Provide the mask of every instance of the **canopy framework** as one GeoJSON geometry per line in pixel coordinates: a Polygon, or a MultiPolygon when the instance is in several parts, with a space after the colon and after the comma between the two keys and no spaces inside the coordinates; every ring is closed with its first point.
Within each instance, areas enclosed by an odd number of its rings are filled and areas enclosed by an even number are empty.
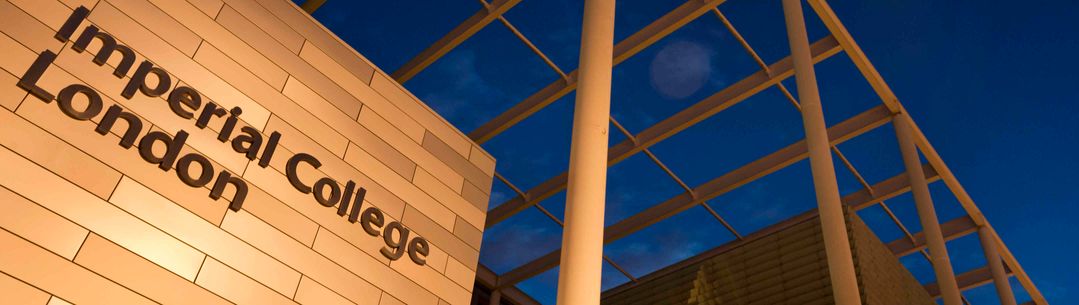
{"type": "MultiPolygon", "coordinates": [[[[807,148],[804,139],[695,187],[689,186],[652,151],[650,147],[768,88],[776,87],[796,110],[802,110],[799,102],[782,81],[793,76],[794,68],[790,56],[767,65],[718,7],[725,0],[689,0],[614,46],[613,64],[617,65],[690,22],[707,14],[717,17],[761,70],[636,134],[631,133],[611,116],[610,121],[627,139],[610,148],[608,167],[642,152],[685,192],[607,227],[604,233],[604,243],[610,243],[695,206],[701,206],[737,239],[717,248],[732,247],[779,229],[791,222],[814,215],[805,214],[748,234],[737,231],[707,201],[790,165],[807,158],[807,148]]],[[[855,211],[879,205],[905,237],[886,244],[899,257],[919,252],[928,259],[926,232],[912,233],[896,216],[885,201],[911,191],[911,183],[905,172],[871,185],[836,145],[894,121],[909,127],[916,149],[929,162],[922,165],[927,183],[943,181],[962,207],[966,215],[940,222],[942,237],[947,241],[978,232],[983,243],[1003,261],[1003,269],[991,264],[955,276],[961,291],[989,283],[1002,275],[1016,277],[1031,298],[1030,304],[1046,305],[1047,301],[953,174],[825,0],[806,0],[831,35],[812,43],[810,49],[813,63],[817,63],[841,52],[846,54],[880,99],[881,105],[829,127],[827,131],[831,152],[857,180],[862,190],[842,196],[842,203],[855,211]]],[[[479,0],[483,8],[392,74],[397,81],[404,83],[493,21],[497,19],[552,70],[560,78],[468,134],[478,144],[485,142],[576,89],[576,71],[565,73],[503,15],[521,0],[479,0]]],[[[491,227],[532,206],[561,227],[562,220],[538,203],[563,190],[566,185],[566,173],[556,176],[528,190],[520,189],[496,171],[495,176],[515,192],[517,196],[489,210],[486,227],[491,227]]],[[[494,294],[518,304],[535,304],[531,299],[514,285],[557,266],[560,250],[555,250],[503,274],[497,274],[482,266],[478,269],[477,282],[499,293],[494,294]]],[[[640,280],[605,254],[604,260],[634,283],[640,280]]],[[[941,287],[935,282],[924,286],[935,297],[941,296],[941,287]]],[[[692,262],[692,258],[664,268],[643,278],[692,262]]],[[[326,0],[307,0],[312,3],[303,7],[311,12],[326,0]]]]}

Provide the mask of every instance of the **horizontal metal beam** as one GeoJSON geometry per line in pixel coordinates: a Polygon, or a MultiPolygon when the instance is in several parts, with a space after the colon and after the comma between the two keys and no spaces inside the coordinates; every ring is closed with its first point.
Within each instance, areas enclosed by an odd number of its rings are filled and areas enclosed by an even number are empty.
{"type": "Polygon", "coordinates": [[[908,121],[914,132],[916,144],[929,163],[940,172],[941,178],[968,214],[974,220],[975,224],[988,227],[999,247],[1001,257],[1009,268],[1015,273],[1016,277],[1035,303],[1039,305],[1048,305],[1048,302],[1007,246],[986,219],[971,197],[957,179],[944,162],[942,158],[901,104],[897,104],[900,109],[900,118],[908,121]]]}
{"type": "MultiPolygon", "coordinates": [[[[956,276],[960,291],[963,291],[978,287],[985,284],[991,283],[993,279],[992,274],[987,265],[983,267],[966,272],[956,276]]],[[[939,286],[936,282],[924,285],[924,287],[931,297],[935,299],[941,297],[939,286]]],[[[1006,274],[1009,276],[1014,275],[1010,269],[1006,269],[1006,274]]]]}
{"type": "Polygon", "coordinates": [[[456,27],[394,72],[391,76],[400,83],[406,82],[431,64],[492,22],[511,8],[518,4],[522,0],[496,0],[490,4],[489,8],[482,9],[456,27]]]}
{"type": "MultiPolygon", "coordinates": [[[[613,51],[613,65],[617,65],[658,41],[689,22],[706,13],[713,8],[726,1],[724,0],[696,0],[686,2],[615,45],[613,51]]],[[[476,142],[482,144],[508,128],[572,91],[576,89],[576,70],[567,74],[567,78],[558,80],[545,87],[485,124],[468,134],[476,142]]]]}
{"type": "MultiPolygon", "coordinates": [[[[713,198],[808,157],[807,147],[804,140],[786,147],[694,188],[696,197],[683,193],[623,220],[606,228],[604,243],[612,242],[694,206],[705,200],[713,198]]],[[[836,145],[889,122],[892,115],[885,106],[878,106],[831,127],[828,131],[831,144],[836,145]]],[[[559,263],[560,248],[508,272],[500,278],[499,286],[511,285],[541,273],[554,267],[559,263]]],[[[885,197],[888,186],[874,187],[878,196],[885,197]]],[[[849,202],[844,198],[845,203],[855,206],[865,205],[863,202],[849,202]]],[[[855,198],[877,201],[878,199],[859,195],[855,198]]]]}
{"type": "MultiPolygon", "coordinates": [[[[509,299],[512,303],[522,305],[540,305],[540,303],[532,298],[528,295],[514,286],[496,288],[501,290],[501,297],[505,300],[509,299]]],[[[498,276],[491,270],[483,264],[479,264],[477,270],[475,280],[477,283],[493,290],[497,287],[498,276]]]]}
{"type": "MultiPolygon", "coordinates": [[[[640,132],[636,137],[638,143],[635,144],[629,141],[625,141],[611,148],[614,161],[620,161],[685,129],[747,99],[752,96],[794,75],[793,64],[789,56],[769,65],[770,77],[766,71],[759,71],[687,108],[640,132]]],[[[814,64],[841,52],[839,46],[833,37],[827,36],[811,44],[811,53],[814,64]]]]}
{"type": "MultiPolygon", "coordinates": [[[[843,198],[843,202],[850,204],[853,210],[858,211],[869,207],[882,201],[888,200],[910,191],[909,179],[907,173],[904,172],[880,182],[870,187],[874,190],[871,194],[866,188],[847,195],[843,198]]],[[[923,164],[923,171],[928,182],[933,183],[941,178],[934,169],[928,164],[923,164]]]]}
{"type": "MultiPolygon", "coordinates": [[[[941,224],[941,230],[946,242],[975,232],[976,232],[978,227],[971,217],[965,215],[941,224]]],[[[920,232],[913,235],[915,240],[904,237],[888,243],[888,247],[899,256],[903,256],[915,253],[925,248],[926,244],[924,232],[920,232]]]]}
{"type": "MultiPolygon", "coordinates": [[[[759,71],[711,96],[650,127],[633,137],[633,141],[628,139],[610,148],[608,159],[608,166],[613,165],[707,118],[743,101],[749,97],[793,75],[792,61],[788,57],[770,65],[771,76],[764,71],[759,71]]],[[[488,213],[486,227],[488,228],[533,205],[561,191],[566,187],[567,173],[563,173],[539,184],[526,192],[527,196],[517,196],[497,206],[488,213]]],[[[815,62],[819,62],[839,52],[838,43],[830,37],[825,37],[810,46],[815,62]]]]}
{"type": "Polygon", "coordinates": [[[800,214],[764,228],[747,235],[740,239],[736,239],[686,259],[667,266],[641,277],[637,282],[629,282],[603,292],[603,297],[616,294],[653,280],[659,279],[666,275],[701,262],[720,254],[725,253],[749,243],[804,222],[816,219],[817,214],[815,210],[800,214]]]}
{"type": "Polygon", "coordinates": [[[725,0],[698,0],[696,1],[686,1],[681,5],[615,45],[613,50],[614,56],[613,61],[615,65],[620,63],[633,56],[691,21],[708,12],[713,8],[725,2],[725,0]]]}
{"type": "MultiPolygon", "coordinates": [[[[842,23],[835,12],[825,0],[807,0],[831,34],[837,39],[860,72],[881,99],[883,103],[896,113],[906,113],[897,97],[842,23]]],[[[915,128],[916,141],[924,156],[934,167],[939,169],[942,179],[977,225],[987,225],[984,216],[968,194],[948,168],[917,126],[911,119],[910,124],[915,128]]],[[[1047,301],[1014,256],[1000,238],[994,234],[994,238],[1000,247],[1001,255],[1008,266],[1012,268],[1021,284],[1031,297],[1034,304],[1047,305],[1047,301]]]]}
{"type": "Polygon", "coordinates": [[[836,37],[843,49],[886,106],[894,112],[898,112],[900,107],[897,97],[872,64],[835,13],[825,0],[809,0],[807,1],[820,18],[822,22],[832,35],[836,37]]]}
{"type": "MultiPolygon", "coordinates": [[[[627,283],[604,292],[604,296],[615,294],[679,270],[739,247],[746,244],[804,222],[816,219],[817,215],[816,210],[811,210],[756,231],[739,240],[734,240],[663,268],[642,277],[635,283],[627,283]]],[[[882,200],[886,200],[907,193],[910,189],[909,180],[906,173],[902,173],[871,186],[877,193],[876,197],[870,195],[864,190],[846,195],[842,198],[843,203],[851,207],[854,212],[869,207],[882,200]]],[[[940,177],[927,164],[923,164],[928,181],[937,181],[940,177]]]]}
{"type": "MultiPolygon", "coordinates": [[[[808,149],[804,140],[786,147],[694,188],[695,198],[687,194],[683,194],[623,220],[610,226],[605,233],[605,239],[619,239],[636,231],[694,206],[703,200],[711,199],[804,159],[808,158],[808,149]]],[[[831,127],[827,131],[831,144],[836,145],[887,123],[891,118],[891,113],[884,107],[878,106],[831,127]]]]}

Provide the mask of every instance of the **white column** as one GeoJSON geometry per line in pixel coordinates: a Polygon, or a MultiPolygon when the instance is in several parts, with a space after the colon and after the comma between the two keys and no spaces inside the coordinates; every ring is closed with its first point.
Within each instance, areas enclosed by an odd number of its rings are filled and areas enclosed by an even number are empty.
{"type": "Polygon", "coordinates": [[[913,195],[934,270],[941,293],[945,305],[962,305],[962,298],[949,258],[939,222],[929,190],[918,151],[913,138],[912,128],[905,113],[900,113],[894,117],[893,122],[902,156],[910,182],[913,195]]]}
{"type": "Polygon", "coordinates": [[[578,80],[575,105],[567,189],[566,209],[557,297],[557,305],[596,305],[600,303],[604,222],[612,67],[615,0],[585,0],[578,80]]]}
{"type": "Polygon", "coordinates": [[[861,305],[860,294],[841,200],[838,189],[823,112],[820,100],[802,9],[801,0],[782,0],[795,73],[797,89],[804,124],[814,186],[816,194],[831,283],[836,305],[861,305]]]}
{"type": "Polygon", "coordinates": [[[979,227],[978,232],[986,259],[993,278],[994,284],[1002,305],[1016,305],[1017,303],[1009,282],[1009,278],[1005,270],[1003,263],[999,254],[997,245],[991,231],[987,225],[979,227]]]}

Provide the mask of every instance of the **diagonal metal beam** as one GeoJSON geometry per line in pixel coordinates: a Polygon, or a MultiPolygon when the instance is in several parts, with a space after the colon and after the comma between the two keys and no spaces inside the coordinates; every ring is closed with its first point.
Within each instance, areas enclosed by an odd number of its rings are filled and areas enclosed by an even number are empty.
{"type": "MultiPolygon", "coordinates": [[[[624,268],[616,263],[604,253],[603,256],[603,261],[615,268],[627,278],[632,281],[637,281],[637,277],[635,277],[624,268]]],[[[544,213],[547,218],[556,223],[561,227],[565,227],[565,223],[548,210],[538,203],[534,207],[544,213]]],[[[516,192],[519,196],[524,196],[520,189],[517,189],[517,185],[515,185],[497,172],[495,172],[494,177],[500,180],[516,192]]]]}
{"type": "MultiPolygon", "coordinates": [[[[741,44],[743,48],[766,73],[771,71],[744,37],[740,33],[729,19],[717,8],[713,8],[712,11],[725,26],[732,35],[741,44]]],[[[837,146],[833,145],[831,149],[834,153],[854,176],[870,195],[874,194],[872,187],[860,173],[853,164],[837,146]]],[[[885,202],[882,200],[878,203],[889,216],[896,226],[910,238],[913,239],[913,235],[909,231],[903,224],[894,214],[885,202]]],[[[787,99],[799,112],[803,109],[800,104],[782,82],[775,85],[784,95],[787,99]]],[[[715,214],[709,206],[702,202],[702,206],[718,218],[718,214],[715,214]]],[[[922,251],[928,259],[928,252],[922,251]]]]}
{"type": "MultiPolygon", "coordinates": [[[[891,199],[898,195],[903,194],[910,191],[909,179],[906,173],[904,172],[880,182],[872,186],[873,192],[863,189],[847,195],[843,199],[845,203],[849,203],[854,210],[862,210],[880,202],[891,199]]],[[[931,183],[940,179],[939,174],[928,164],[923,164],[923,168],[927,181],[931,183]]]]}
{"type": "MultiPolygon", "coordinates": [[[[906,112],[896,96],[842,23],[835,12],[825,0],[807,0],[831,34],[837,39],[846,53],[886,106],[894,112],[902,114],[906,112]]],[[[909,124],[914,128],[917,144],[925,157],[934,167],[939,169],[942,179],[977,225],[987,225],[991,231],[995,231],[987,223],[984,216],[968,194],[944,163],[939,155],[918,128],[912,119],[909,124]]],[[[1017,260],[1000,238],[994,234],[994,238],[1000,247],[1002,258],[1013,271],[1024,288],[1032,298],[1032,303],[1039,305],[1048,305],[1047,301],[1017,260]]]]}
{"type": "MultiPolygon", "coordinates": [[[[604,296],[617,294],[641,284],[663,278],[663,276],[701,262],[718,255],[786,229],[798,224],[816,219],[817,215],[816,210],[811,210],[769,226],[746,235],[743,239],[731,241],[660,269],[649,274],[641,277],[637,283],[626,283],[603,292],[604,296]]],[[[873,187],[882,191],[881,195],[886,197],[885,199],[900,195],[909,191],[909,181],[905,172],[878,184],[873,187]]],[[[866,197],[864,191],[850,194],[844,197],[843,201],[855,211],[871,206],[874,199],[883,200],[877,197],[866,197]]],[[[927,179],[931,181],[940,180],[935,172],[927,165],[923,165],[926,170],[927,179]]]]}
{"type": "MultiPolygon", "coordinates": [[[[605,235],[607,239],[618,239],[647,226],[678,213],[695,205],[701,201],[716,197],[736,188],[802,160],[808,157],[807,147],[804,140],[779,150],[762,158],[745,165],[695,188],[696,198],[685,195],[678,196],[610,226],[605,235]]],[[[827,129],[832,144],[837,144],[885,124],[892,115],[885,108],[878,106],[827,129]]]]}
{"type": "Polygon", "coordinates": [[[767,69],[767,65],[761,58],[755,50],[750,46],[748,42],[734,26],[732,22],[717,8],[713,8],[712,11],[715,15],[724,25],[736,40],[741,44],[743,48],[754,60],[758,65],[766,69],[767,69]]]}
{"type": "MultiPolygon", "coordinates": [[[[724,0],[695,0],[686,2],[615,45],[613,52],[613,65],[617,65],[638,53],[669,34],[726,1],[724,0]]],[[[572,91],[576,89],[576,71],[569,72],[566,78],[555,81],[498,116],[470,133],[469,137],[478,143],[482,144],[513,125],[557,100],[572,91]]]]}
{"type": "MultiPolygon", "coordinates": [[[[625,269],[613,261],[608,255],[604,254],[602,257],[604,261],[609,264],[625,276],[625,277],[634,282],[638,279],[630,273],[625,269]]],[[[556,223],[561,227],[564,228],[565,226],[564,222],[558,218],[552,213],[541,205],[537,203],[534,207],[540,211],[544,214],[551,220],[556,223]]]]}
{"type": "Polygon", "coordinates": [[[987,221],[982,213],[973,200],[944,162],[942,158],[931,144],[915,122],[911,119],[902,105],[897,103],[900,110],[901,119],[907,120],[913,130],[916,144],[927,161],[939,170],[942,180],[976,224],[988,227],[999,247],[1000,253],[1007,266],[1014,272],[1017,278],[1036,305],[1048,305],[1048,302],[1004,242],[987,221]]]}
{"type": "Polygon", "coordinates": [[[539,48],[503,16],[499,16],[498,19],[508,29],[523,43],[529,48],[549,66],[555,72],[563,79],[568,79],[568,75],[563,72],[547,55],[538,49],[539,48]]]}
{"type": "MultiPolygon", "coordinates": [[[[718,8],[713,8],[712,10],[717,17],[724,25],[736,40],[741,44],[743,48],[766,73],[771,73],[767,65],[763,61],[758,54],[749,44],[732,23],[718,8]]],[[[778,83],[777,86],[780,90],[795,107],[801,110],[801,106],[796,100],[788,89],[782,83],[778,83]]]]}
{"type": "Polygon", "coordinates": [[[635,55],[644,49],[700,16],[706,13],[711,9],[727,1],[724,0],[696,0],[694,1],[687,1],[681,5],[615,45],[613,50],[614,56],[613,60],[616,65],[635,55]]]}
{"type": "MultiPolygon", "coordinates": [[[[978,227],[970,216],[961,216],[941,224],[941,229],[946,241],[953,240],[960,237],[976,232],[978,227]]],[[[909,238],[904,237],[888,243],[888,247],[898,256],[905,256],[920,251],[926,247],[924,232],[920,232],[913,235],[913,241],[909,238]]]]}
{"type": "Polygon", "coordinates": [[[520,0],[495,0],[486,8],[479,11],[456,27],[394,72],[392,76],[398,83],[405,83],[410,79],[473,35],[507,11],[522,1],[520,0]]]}
{"type": "Polygon", "coordinates": [[[835,13],[825,0],[809,0],[807,1],[817,14],[826,27],[830,32],[839,42],[856,67],[861,73],[881,99],[883,103],[889,107],[893,112],[898,112],[900,107],[897,97],[872,64],[835,13]]]}
{"type": "MultiPolygon", "coordinates": [[[[807,148],[804,139],[701,185],[694,189],[695,197],[685,193],[681,194],[623,220],[606,228],[604,243],[612,242],[694,206],[705,200],[713,198],[808,157],[807,148]]],[[[837,144],[890,122],[892,114],[883,106],[878,106],[831,127],[828,132],[832,144],[837,144]]],[[[511,285],[541,273],[552,268],[558,264],[560,248],[513,270],[502,276],[498,286],[511,285]]],[[[844,202],[855,207],[872,204],[853,200],[864,200],[870,202],[875,202],[887,197],[890,190],[903,190],[905,185],[889,185],[874,186],[877,196],[861,195],[865,190],[853,193],[853,199],[844,198],[844,202]]]]}
{"type": "MultiPolygon", "coordinates": [[[[849,206],[855,211],[871,206],[875,202],[892,198],[910,191],[909,180],[904,172],[898,175],[876,184],[872,187],[877,191],[876,196],[868,196],[864,190],[846,195],[842,200],[844,204],[849,206]]],[[[560,251],[556,250],[506,273],[499,278],[499,285],[511,286],[519,282],[543,272],[557,265],[560,251]]],[[[747,235],[744,239],[731,241],[705,253],[715,253],[724,251],[729,248],[773,233],[795,223],[817,216],[814,211],[810,211],[747,235]]],[[[926,165],[922,166],[927,169],[926,174],[929,181],[939,180],[939,176],[926,165]]],[[[693,258],[671,265],[678,266],[692,263],[693,258]]],[[[652,273],[643,277],[641,281],[646,281],[656,275],[652,273]]],[[[670,266],[663,269],[672,268],[670,266]]]]}
{"type": "Polygon", "coordinates": [[[740,239],[730,241],[723,244],[667,266],[641,277],[638,282],[632,283],[626,283],[607,290],[602,293],[603,298],[610,295],[615,295],[643,284],[653,281],[662,279],[666,275],[676,272],[683,269],[745,245],[752,242],[756,241],[804,222],[814,220],[817,216],[816,211],[809,211],[771,225],[753,232],[740,239]]]}
{"type": "MultiPolygon", "coordinates": [[[[771,65],[772,76],[762,70],[742,80],[658,123],[635,135],[636,143],[628,139],[610,148],[608,160],[609,167],[709,117],[743,101],[749,97],[793,75],[792,61],[787,57],[771,65]]],[[[567,174],[563,173],[544,182],[527,191],[528,196],[517,196],[491,210],[488,214],[486,224],[488,228],[533,205],[563,190],[566,186],[567,174]]],[[[823,60],[839,52],[838,42],[830,37],[826,37],[812,44],[811,49],[815,62],[823,60]]]]}
{"type": "MultiPolygon", "coordinates": [[[[679,185],[691,196],[695,197],[696,195],[691,187],[690,187],[680,178],[664,163],[653,153],[648,149],[646,148],[642,150],[651,160],[673,180],[679,185]]],[[[738,239],[742,239],[744,237],[736,230],[706,202],[702,201],[700,204],[731,233],[738,239]]],[[[629,140],[635,143],[637,142],[636,138],[622,125],[611,116],[610,122],[629,140]]]]}
{"type": "MultiPolygon", "coordinates": [[[[963,291],[978,287],[992,282],[992,275],[987,265],[986,266],[962,273],[956,276],[960,291],[963,291]]],[[[925,284],[924,287],[933,299],[941,298],[939,286],[936,282],[925,284]]],[[[1010,276],[1014,274],[1010,269],[1006,269],[1006,274],[1010,276]]]]}

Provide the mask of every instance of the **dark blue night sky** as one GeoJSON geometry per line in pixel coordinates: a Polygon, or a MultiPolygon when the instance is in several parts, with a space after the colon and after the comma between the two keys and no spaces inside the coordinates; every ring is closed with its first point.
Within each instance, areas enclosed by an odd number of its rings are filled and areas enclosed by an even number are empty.
{"type": "MultiPolygon", "coordinates": [[[[1079,1],[965,1],[893,0],[873,1],[831,0],[830,4],[1047,298],[1054,304],[1079,304],[1075,275],[1079,273],[1079,227],[1074,219],[1079,212],[1079,166],[1075,160],[1079,146],[1079,60],[1079,1]]],[[[614,69],[612,113],[634,134],[760,69],[713,14],[702,16],[614,69]]],[[[471,131],[559,77],[503,26],[494,22],[404,85],[464,132],[471,131]]],[[[692,187],[804,138],[800,116],[777,89],[773,87],[654,146],[652,150],[692,187]]],[[[365,1],[329,0],[314,16],[389,74],[482,7],[477,0],[414,1],[365,1]]],[[[525,190],[567,170],[573,100],[572,93],[483,145],[499,160],[498,171],[525,190]]],[[[605,253],[637,277],[734,239],[701,207],[696,207],[606,246],[605,253]]],[[[803,161],[709,201],[738,230],[744,234],[816,207],[807,160],[803,161]]],[[[580,0],[524,0],[505,16],[566,72],[576,69],[582,6],[580,0]]],[[[560,246],[561,229],[537,210],[530,209],[486,231],[480,261],[501,274],[560,246]]],[[[640,153],[609,170],[607,225],[612,224],[682,192],[681,188],[640,153]]],[[[844,53],[816,65],[826,119],[830,126],[881,103],[844,53]]],[[[779,0],[731,0],[719,7],[768,64],[790,54],[779,0]]],[[[870,183],[880,182],[903,171],[892,128],[889,124],[839,146],[870,183]]],[[[617,6],[616,41],[622,40],[683,2],[676,0],[622,0],[617,6]]],[[[956,273],[971,270],[985,264],[976,234],[948,243],[956,273]]],[[[517,285],[543,303],[553,303],[558,273],[557,268],[517,285]]],[[[904,237],[879,206],[859,212],[881,238],[888,241],[904,237]]],[[[963,210],[942,183],[931,184],[941,221],[961,216],[963,210]]],[[[910,194],[887,202],[912,231],[921,231],[910,194]]],[[[923,283],[934,281],[931,266],[918,254],[901,259],[923,283]]],[[[964,293],[975,304],[998,304],[991,284],[964,293]]],[[[856,192],[862,187],[837,160],[841,194],[856,192]]],[[[810,41],[825,37],[826,30],[807,5],[810,41]]],[[[605,266],[604,289],[629,281],[609,266],[605,266]]],[[[515,195],[508,187],[495,182],[492,207],[515,195]]],[[[564,193],[540,203],[560,217],[563,213],[564,193]]],[[[1013,278],[1020,303],[1029,299],[1013,278]]],[[[612,129],[611,144],[625,139],[612,129]]],[[[794,91],[793,77],[784,83],[794,91]]]]}

